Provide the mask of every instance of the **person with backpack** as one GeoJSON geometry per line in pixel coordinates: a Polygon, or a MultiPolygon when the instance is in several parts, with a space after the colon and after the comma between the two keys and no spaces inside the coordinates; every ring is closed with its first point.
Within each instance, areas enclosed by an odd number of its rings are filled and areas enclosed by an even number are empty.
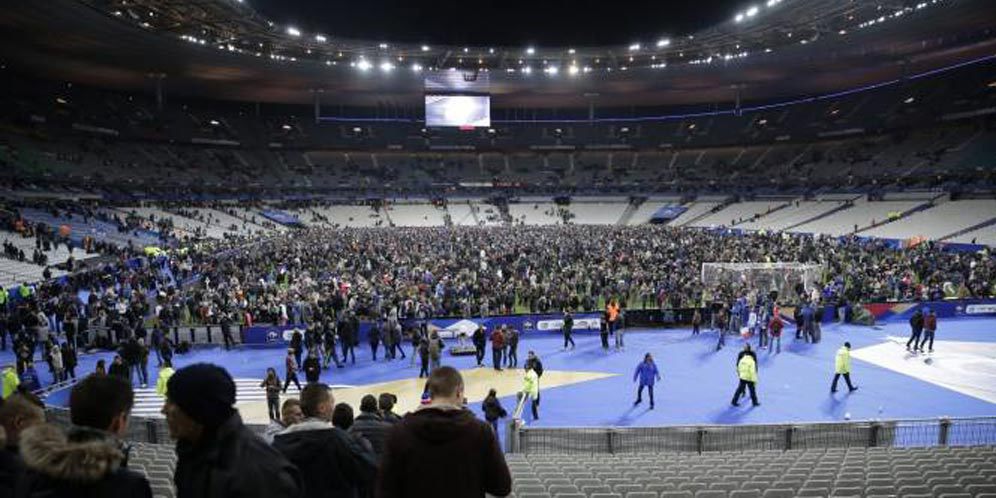
{"type": "Polygon", "coordinates": [[[486,421],[491,425],[496,435],[498,434],[498,420],[507,416],[507,413],[501,404],[495,389],[491,388],[482,403],[482,410],[485,416],[486,421]]]}

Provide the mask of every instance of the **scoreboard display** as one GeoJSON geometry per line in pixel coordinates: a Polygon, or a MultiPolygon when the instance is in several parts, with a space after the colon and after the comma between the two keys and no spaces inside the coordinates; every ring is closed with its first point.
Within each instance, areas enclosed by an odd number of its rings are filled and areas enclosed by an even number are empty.
{"type": "Polygon", "coordinates": [[[457,127],[463,129],[482,127],[490,127],[490,91],[488,73],[451,70],[432,73],[425,77],[425,106],[426,126],[431,127],[457,127]]]}

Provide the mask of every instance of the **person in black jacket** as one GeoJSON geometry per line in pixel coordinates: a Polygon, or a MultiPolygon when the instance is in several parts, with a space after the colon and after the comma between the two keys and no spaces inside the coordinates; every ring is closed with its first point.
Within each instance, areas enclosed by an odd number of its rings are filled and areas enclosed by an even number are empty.
{"type": "Polygon", "coordinates": [[[924,327],[924,318],[922,310],[918,308],[914,312],[909,321],[911,328],[911,336],[906,345],[907,350],[915,352],[918,343],[924,327]],[[913,345],[913,349],[911,349],[911,344],[913,345]]]}
{"type": "Polygon", "coordinates": [[[575,349],[575,343],[572,337],[573,325],[574,322],[573,317],[569,309],[564,312],[562,329],[564,337],[564,346],[563,348],[566,352],[569,343],[571,349],[575,349]]]}
{"type": "Polygon", "coordinates": [[[524,369],[529,369],[530,365],[537,375],[537,377],[542,377],[543,373],[543,365],[539,357],[535,353],[535,352],[531,350],[527,352],[527,358],[525,364],[524,369]]]}
{"type": "Polygon", "coordinates": [[[291,336],[290,345],[290,349],[293,349],[293,354],[298,365],[301,365],[303,352],[303,337],[300,331],[296,329],[294,329],[291,336]]]}
{"type": "Polygon", "coordinates": [[[61,349],[65,371],[74,381],[76,378],[75,369],[78,363],[76,351],[70,344],[69,342],[62,343],[61,349]]]}
{"type": "Polygon", "coordinates": [[[176,449],[178,457],[174,478],[178,498],[299,498],[303,491],[301,475],[295,466],[244,425],[238,411],[233,408],[236,397],[235,384],[228,372],[214,364],[197,363],[178,370],[168,381],[166,402],[162,410],[171,436],[177,440],[176,449]]]}
{"type": "Polygon", "coordinates": [[[347,358],[351,360],[351,364],[355,364],[355,348],[357,340],[358,329],[354,329],[352,320],[345,318],[339,322],[339,336],[342,354],[342,363],[346,364],[347,358]]]}
{"type": "Polygon", "coordinates": [[[375,323],[370,329],[368,333],[368,339],[369,345],[371,349],[373,362],[377,360],[377,353],[378,347],[380,343],[380,336],[381,332],[379,324],[375,323]]]}
{"type": "Polygon", "coordinates": [[[401,422],[393,427],[387,438],[377,485],[377,496],[381,498],[418,498],[483,497],[485,493],[495,496],[510,495],[512,481],[510,473],[492,428],[464,407],[464,383],[459,371],[447,365],[433,370],[427,384],[430,402],[405,416],[401,422]]]}
{"type": "Polygon", "coordinates": [[[507,416],[507,412],[502,406],[497,396],[496,390],[492,388],[482,403],[482,410],[485,416],[485,418],[492,427],[495,433],[498,434],[498,420],[507,416]]]}
{"type": "Polygon", "coordinates": [[[107,372],[108,375],[120,377],[130,383],[130,371],[127,365],[125,365],[121,355],[115,355],[107,372]]]}
{"type": "Polygon", "coordinates": [[[302,367],[305,373],[306,381],[308,383],[314,383],[319,381],[321,370],[321,364],[315,348],[312,348],[309,352],[307,357],[304,361],[302,367]]]}
{"type": "Polygon", "coordinates": [[[384,442],[387,433],[393,425],[385,422],[378,411],[377,400],[373,395],[367,394],[361,399],[360,408],[360,413],[355,419],[353,424],[349,430],[350,433],[364,438],[370,443],[374,453],[378,458],[382,455],[384,442]]]}
{"type": "Polygon", "coordinates": [[[73,387],[70,396],[70,417],[74,425],[67,433],[53,425],[40,425],[25,431],[21,436],[21,453],[27,470],[18,486],[20,496],[54,498],[61,497],[100,498],[104,497],[125,498],[152,498],[150,485],[144,476],[127,469],[128,449],[119,439],[127,432],[128,418],[134,397],[131,385],[119,377],[109,376],[89,376],[73,387]]]}
{"type": "Polygon", "coordinates": [[[300,469],[303,479],[303,495],[309,498],[330,497],[356,497],[360,490],[370,488],[377,471],[376,456],[356,439],[330,423],[335,405],[333,395],[326,384],[316,383],[307,385],[301,393],[301,408],[306,418],[301,422],[274,436],[273,447],[300,469]]]}
{"type": "Polygon", "coordinates": [[[483,367],[483,360],[485,356],[485,351],[487,339],[486,333],[484,327],[479,325],[472,335],[472,341],[475,348],[475,354],[476,362],[478,367],[483,367]]]}

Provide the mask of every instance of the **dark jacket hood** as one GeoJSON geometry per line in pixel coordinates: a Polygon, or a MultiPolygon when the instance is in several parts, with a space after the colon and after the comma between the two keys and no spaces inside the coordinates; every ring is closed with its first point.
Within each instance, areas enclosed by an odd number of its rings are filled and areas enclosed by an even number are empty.
{"type": "Polygon", "coordinates": [[[467,435],[469,431],[473,431],[479,421],[469,410],[459,407],[427,405],[405,416],[403,422],[419,440],[429,444],[444,444],[467,435]]]}
{"type": "Polygon", "coordinates": [[[125,459],[125,455],[117,441],[103,432],[84,430],[74,430],[67,434],[55,426],[43,424],[25,430],[20,436],[20,452],[27,467],[41,474],[58,480],[82,483],[89,483],[98,481],[119,468],[125,459]]]}

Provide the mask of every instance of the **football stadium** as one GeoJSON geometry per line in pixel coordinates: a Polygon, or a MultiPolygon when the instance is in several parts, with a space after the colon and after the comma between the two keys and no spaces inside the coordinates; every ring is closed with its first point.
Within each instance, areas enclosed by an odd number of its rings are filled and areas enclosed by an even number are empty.
{"type": "Polygon", "coordinates": [[[996,487],[996,4],[988,0],[709,0],[701,2],[505,2],[489,4],[236,0],[14,0],[0,14],[0,260],[0,497],[149,497],[890,498],[994,498],[996,487]]]}

